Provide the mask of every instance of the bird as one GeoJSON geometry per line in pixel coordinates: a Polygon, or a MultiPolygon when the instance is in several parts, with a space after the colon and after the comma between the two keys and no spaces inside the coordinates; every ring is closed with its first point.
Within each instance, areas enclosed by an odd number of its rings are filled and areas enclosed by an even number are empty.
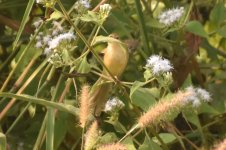
{"type": "MultiPolygon", "coordinates": [[[[128,62],[129,56],[127,48],[119,39],[119,36],[115,33],[109,35],[110,38],[114,38],[113,40],[109,40],[107,46],[103,51],[103,62],[110,72],[116,79],[119,79],[126,67],[128,62]]],[[[100,76],[91,89],[90,96],[91,101],[94,109],[94,116],[98,117],[99,116],[100,116],[102,112],[107,101],[108,96],[112,87],[113,83],[107,82],[107,79],[100,76]]],[[[102,74],[111,78],[111,77],[107,70],[103,68],[102,74]]]]}

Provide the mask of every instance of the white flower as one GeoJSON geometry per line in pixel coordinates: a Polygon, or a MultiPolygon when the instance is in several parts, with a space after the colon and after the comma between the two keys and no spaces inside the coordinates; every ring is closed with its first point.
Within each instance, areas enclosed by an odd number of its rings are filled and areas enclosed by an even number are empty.
{"type": "Polygon", "coordinates": [[[105,16],[103,17],[107,17],[109,14],[112,8],[110,4],[102,4],[104,5],[100,5],[100,13],[101,13],[105,16]]]}
{"type": "Polygon", "coordinates": [[[149,57],[147,61],[146,67],[150,68],[151,69],[153,74],[156,75],[160,75],[158,74],[168,72],[173,69],[173,67],[169,60],[167,59],[165,59],[157,55],[152,55],[154,56],[149,57]]]}
{"type": "Polygon", "coordinates": [[[36,45],[34,46],[37,48],[41,48],[42,46],[42,45],[41,41],[37,41],[36,45]]]}
{"type": "Polygon", "coordinates": [[[43,53],[48,56],[51,52],[51,49],[47,48],[45,48],[43,53]]]}
{"type": "Polygon", "coordinates": [[[49,49],[53,49],[57,47],[60,43],[61,41],[65,40],[72,41],[70,40],[75,39],[75,35],[73,33],[69,32],[67,33],[65,33],[61,34],[54,38],[50,41],[48,42],[49,48],[49,49]]]}
{"type": "Polygon", "coordinates": [[[209,92],[206,91],[206,90],[199,88],[196,89],[197,93],[203,101],[208,102],[211,100],[211,96],[210,96],[209,92]]]}
{"type": "Polygon", "coordinates": [[[184,7],[179,7],[181,8],[175,8],[165,11],[160,14],[158,18],[159,18],[159,22],[167,26],[169,26],[173,24],[175,22],[180,19],[184,12],[184,7]]]}
{"type": "Polygon", "coordinates": [[[117,98],[113,98],[113,99],[108,100],[105,106],[105,107],[104,111],[107,112],[111,112],[116,109],[119,108],[120,110],[123,106],[124,108],[124,103],[117,98]]]}
{"type": "Polygon", "coordinates": [[[43,23],[43,20],[39,18],[39,19],[34,22],[33,24],[36,29],[43,23]]]}
{"type": "Polygon", "coordinates": [[[47,44],[51,39],[50,35],[47,35],[43,37],[43,43],[46,44],[47,44]]]}
{"type": "Polygon", "coordinates": [[[82,5],[84,8],[89,9],[90,8],[90,4],[88,0],[79,0],[78,3],[82,5]]]}
{"type": "Polygon", "coordinates": [[[206,90],[199,88],[194,88],[191,86],[187,88],[186,87],[186,91],[191,93],[192,94],[188,97],[186,97],[184,101],[185,101],[185,104],[190,103],[192,103],[193,106],[196,107],[200,106],[202,101],[205,102],[207,102],[211,100],[211,96],[210,96],[209,92],[206,91],[206,90]]]}
{"type": "Polygon", "coordinates": [[[36,0],[36,3],[44,3],[44,0],[36,0]]]}
{"type": "Polygon", "coordinates": [[[60,31],[63,31],[63,28],[59,22],[55,21],[53,21],[52,24],[53,24],[53,28],[55,28],[60,31]]]}

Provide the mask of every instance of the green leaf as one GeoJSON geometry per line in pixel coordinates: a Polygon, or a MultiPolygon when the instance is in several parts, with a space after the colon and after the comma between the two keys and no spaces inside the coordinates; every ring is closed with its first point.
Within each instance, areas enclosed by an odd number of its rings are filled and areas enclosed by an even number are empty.
{"type": "Polygon", "coordinates": [[[139,148],[139,150],[162,150],[160,146],[154,142],[148,137],[146,135],[144,142],[143,143],[139,148]]]}
{"type": "Polygon", "coordinates": [[[100,136],[99,143],[102,144],[107,144],[118,140],[118,139],[115,133],[111,132],[109,132],[105,134],[101,137],[100,136]]]}
{"type": "MultiPolygon", "coordinates": [[[[164,143],[168,144],[174,141],[175,139],[176,141],[176,139],[175,135],[174,135],[170,133],[160,133],[159,136],[163,141],[164,143]]],[[[157,143],[162,144],[158,142],[160,141],[155,137],[152,138],[154,142],[155,141],[157,143]]]]}
{"type": "Polygon", "coordinates": [[[184,89],[185,89],[190,86],[192,86],[192,81],[191,74],[189,74],[183,84],[181,88],[184,89]]]}
{"type": "Polygon", "coordinates": [[[217,32],[218,34],[225,38],[226,38],[226,25],[224,25],[224,26],[220,28],[217,32]]]}
{"type": "Polygon", "coordinates": [[[201,125],[199,119],[197,115],[194,111],[195,110],[188,109],[190,110],[185,110],[183,113],[184,118],[191,123],[198,127],[202,126],[201,125]]]}
{"type": "Polygon", "coordinates": [[[125,145],[128,150],[136,150],[135,145],[134,147],[133,140],[129,137],[127,137],[122,143],[125,145]]]}
{"type": "Polygon", "coordinates": [[[154,95],[153,95],[151,90],[146,88],[142,88],[138,86],[143,83],[136,83],[138,84],[134,84],[134,85],[131,89],[130,93],[130,97],[132,101],[133,104],[140,107],[141,108],[146,111],[148,110],[150,106],[152,106],[155,102],[156,104],[156,101],[154,95]]]}
{"type": "Polygon", "coordinates": [[[148,81],[151,77],[152,79],[153,75],[150,69],[146,69],[144,72],[144,75],[145,81],[148,81]]]}
{"type": "Polygon", "coordinates": [[[91,22],[95,23],[100,24],[100,22],[101,22],[98,14],[92,11],[88,11],[87,13],[82,15],[80,18],[82,21],[87,22],[91,22]]]}
{"type": "Polygon", "coordinates": [[[59,149],[60,144],[62,143],[67,132],[67,125],[64,124],[66,123],[68,118],[68,114],[63,112],[58,112],[58,114],[56,118],[55,127],[54,136],[55,134],[54,141],[54,149],[59,149]]]}
{"type": "Polygon", "coordinates": [[[204,103],[200,106],[199,110],[200,108],[199,113],[207,113],[215,115],[219,115],[220,113],[217,109],[213,107],[206,103],[204,103]]]}
{"type": "Polygon", "coordinates": [[[225,3],[221,2],[216,5],[215,6],[212,10],[210,14],[210,21],[215,25],[217,26],[215,27],[219,27],[219,26],[226,18],[226,7],[225,9],[224,4],[225,3]]]}
{"type": "Polygon", "coordinates": [[[28,4],[23,17],[21,24],[19,29],[15,40],[13,44],[13,49],[15,49],[22,33],[26,24],[29,19],[29,16],[33,6],[35,0],[29,0],[28,4]]]}
{"type": "Polygon", "coordinates": [[[186,30],[192,33],[201,37],[208,38],[208,35],[205,31],[202,24],[200,22],[196,21],[190,21],[192,22],[188,22],[186,25],[186,30]]]}
{"type": "Polygon", "coordinates": [[[78,109],[75,107],[71,105],[60,103],[54,102],[39,98],[37,98],[33,96],[22,94],[15,94],[3,92],[0,92],[0,97],[13,98],[24,101],[38,104],[42,105],[46,107],[51,107],[57,109],[61,111],[64,111],[72,114],[76,116],[78,116],[78,109]]]}
{"type": "Polygon", "coordinates": [[[88,58],[84,57],[81,62],[79,67],[78,70],[79,73],[89,73],[91,69],[90,65],[87,61],[87,59],[88,58]]]}
{"type": "Polygon", "coordinates": [[[2,133],[0,133],[0,150],[6,150],[7,149],[6,136],[2,133]]]}
{"type": "Polygon", "coordinates": [[[62,18],[63,18],[64,15],[59,11],[57,10],[53,10],[55,11],[51,14],[49,20],[48,18],[48,22],[50,20],[56,20],[62,18]]]}

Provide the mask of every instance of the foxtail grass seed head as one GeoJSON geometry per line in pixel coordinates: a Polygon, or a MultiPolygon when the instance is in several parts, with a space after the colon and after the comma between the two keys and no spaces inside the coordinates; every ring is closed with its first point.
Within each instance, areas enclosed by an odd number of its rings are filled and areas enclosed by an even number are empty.
{"type": "Polygon", "coordinates": [[[114,98],[108,100],[106,104],[105,105],[104,111],[106,112],[110,112],[119,110],[123,108],[125,106],[123,102],[118,99],[119,98],[114,97],[114,98]]]}
{"type": "Polygon", "coordinates": [[[80,125],[83,129],[85,127],[86,123],[91,112],[91,105],[89,93],[89,87],[88,85],[84,85],[82,88],[80,98],[80,111],[79,115],[80,125]]]}
{"type": "Polygon", "coordinates": [[[221,142],[219,143],[214,146],[213,150],[226,150],[226,138],[221,142]]]}
{"type": "Polygon", "coordinates": [[[85,140],[84,149],[87,150],[92,150],[96,143],[97,143],[99,135],[98,124],[96,120],[91,124],[91,125],[87,131],[85,135],[85,140]]]}
{"type": "Polygon", "coordinates": [[[173,67],[169,60],[161,57],[162,56],[155,55],[153,55],[149,57],[147,61],[146,67],[150,69],[151,69],[152,73],[155,75],[159,75],[163,73],[170,72],[173,68],[173,67]]]}
{"type": "Polygon", "coordinates": [[[113,144],[109,144],[103,145],[96,149],[99,150],[127,150],[127,147],[126,149],[125,145],[118,143],[111,143],[113,144]]]}
{"type": "Polygon", "coordinates": [[[165,26],[169,26],[176,22],[177,21],[181,18],[184,12],[184,7],[178,7],[180,8],[176,8],[170,9],[161,13],[158,18],[159,18],[159,22],[165,25],[165,26]]]}
{"type": "Polygon", "coordinates": [[[159,123],[160,123],[161,120],[168,121],[166,120],[170,120],[170,116],[175,112],[180,112],[182,109],[190,104],[191,104],[195,107],[200,106],[201,103],[204,102],[208,102],[211,100],[211,96],[210,95],[206,90],[199,88],[188,87],[185,91],[186,92],[180,92],[180,91],[170,100],[161,100],[156,104],[152,107],[151,107],[149,111],[141,116],[138,121],[138,124],[143,128],[147,127],[149,125],[155,125],[159,123]]]}
{"type": "Polygon", "coordinates": [[[146,113],[141,116],[138,121],[138,125],[139,124],[141,128],[144,128],[148,126],[149,125],[156,125],[162,121],[162,120],[166,121],[169,120],[170,116],[173,112],[176,112],[180,110],[184,103],[184,101],[187,97],[191,95],[191,93],[189,92],[179,92],[170,100],[161,100],[146,113]]]}

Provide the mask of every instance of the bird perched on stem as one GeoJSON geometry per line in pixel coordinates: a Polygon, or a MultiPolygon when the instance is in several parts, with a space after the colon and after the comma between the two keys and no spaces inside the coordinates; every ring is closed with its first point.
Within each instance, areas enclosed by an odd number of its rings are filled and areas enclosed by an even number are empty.
{"type": "MultiPolygon", "coordinates": [[[[108,43],[107,47],[103,50],[103,54],[104,54],[103,58],[103,62],[110,72],[114,77],[119,78],[121,74],[122,74],[126,67],[128,62],[128,56],[129,58],[128,52],[126,47],[119,39],[118,35],[116,34],[111,34],[109,38],[105,37],[110,40],[106,40],[108,43]]],[[[90,93],[91,99],[92,104],[93,102],[94,114],[96,116],[100,116],[101,112],[103,109],[105,105],[110,91],[112,86],[112,83],[107,82],[107,79],[100,77],[96,82],[92,88],[90,93]]],[[[111,78],[109,74],[106,69],[103,69],[102,74],[111,78]]]]}

